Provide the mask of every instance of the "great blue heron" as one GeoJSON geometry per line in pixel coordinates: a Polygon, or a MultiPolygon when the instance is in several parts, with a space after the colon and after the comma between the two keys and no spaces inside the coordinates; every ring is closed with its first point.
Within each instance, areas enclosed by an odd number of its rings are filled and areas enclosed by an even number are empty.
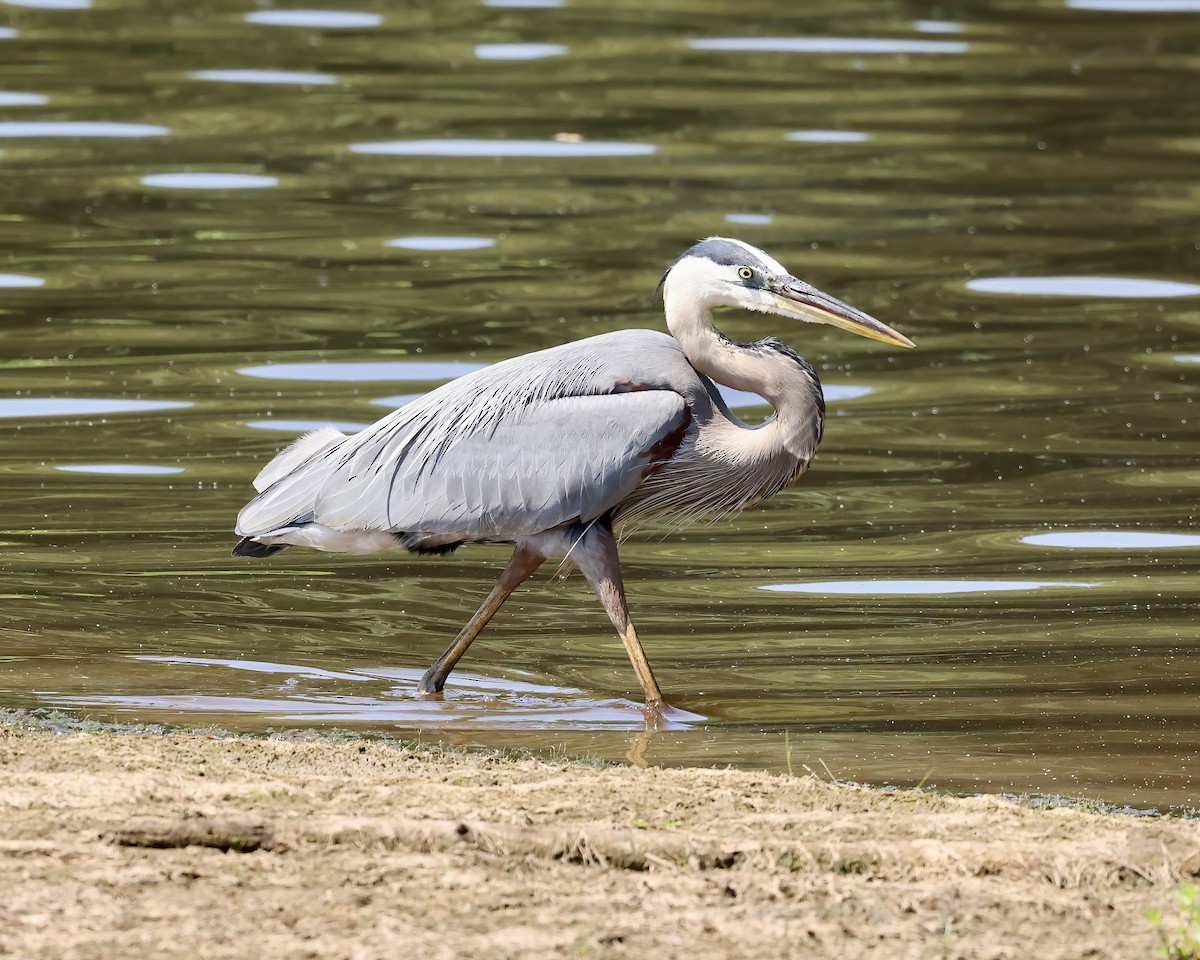
{"type": "Polygon", "coordinates": [[[595,336],[503,361],[448,383],[349,437],[329,426],[302,437],[270,461],[253,482],[260,494],[238,513],[236,556],[266,557],[292,544],[360,555],[398,546],[420,553],[447,553],[468,542],[511,542],[516,548],[488,598],[419,683],[421,694],[440,692],[453,667],[510,594],[550,556],[565,556],[582,571],[621,637],[645,694],[648,714],[660,714],[666,705],[627,611],[615,533],[641,520],[687,521],[701,515],[724,514],[758,503],[793,483],[808,466],[823,433],[824,397],[814,368],[780,339],[735,343],[713,325],[714,308],[736,307],[835,326],[893,345],[914,346],[903,334],[794,277],[772,257],[743,241],[714,237],[690,247],[669,268],[661,281],[669,336],[653,330],[625,330],[595,336]],[[762,395],[775,409],[770,420],[751,428],[731,413],[713,382],[762,395]]]}

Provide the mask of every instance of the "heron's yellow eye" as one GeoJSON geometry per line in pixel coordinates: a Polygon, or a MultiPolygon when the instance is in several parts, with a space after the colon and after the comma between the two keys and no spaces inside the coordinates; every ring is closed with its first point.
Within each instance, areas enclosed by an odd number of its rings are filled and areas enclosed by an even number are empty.
{"type": "Polygon", "coordinates": [[[750,267],[740,267],[738,270],[738,276],[744,280],[749,280],[753,278],[754,272],[750,267]]]}

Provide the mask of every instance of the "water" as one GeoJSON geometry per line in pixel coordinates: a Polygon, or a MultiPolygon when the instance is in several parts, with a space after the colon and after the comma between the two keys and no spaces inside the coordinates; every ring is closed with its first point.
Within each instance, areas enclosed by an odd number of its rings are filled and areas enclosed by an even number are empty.
{"type": "MultiPolygon", "coordinates": [[[[777,4],[491,0],[406,9],[370,1],[331,11],[221,2],[111,5],[48,1],[0,7],[1,326],[0,465],[6,496],[0,535],[0,705],[60,707],[92,716],[257,730],[310,724],[622,757],[638,729],[637,686],[619,643],[581,581],[538,574],[482,636],[439,703],[415,699],[414,683],[484,595],[505,557],[502,548],[467,548],[452,558],[344,558],[294,551],[262,563],[230,558],[232,521],[258,468],[291,436],[329,421],[354,430],[451,376],[512,355],[607,330],[662,324],[652,292],[665,265],[696,237],[730,232],[763,246],[808,279],[905,331],[920,349],[900,352],[837,332],[733,313],[722,320],[732,337],[784,336],[819,366],[831,399],[826,440],[811,472],[796,489],[735,521],[629,543],[623,552],[635,619],[672,702],[701,718],[657,735],[650,761],[785,768],[787,761],[846,778],[967,790],[1058,792],[1161,807],[1198,805],[1200,450],[1193,399],[1200,355],[1199,97],[1194,96],[1200,21],[1195,3],[1056,3],[988,10],[975,5],[807,4],[802,17],[777,4]]],[[[767,412],[745,394],[733,399],[750,419],[767,412]]]]}

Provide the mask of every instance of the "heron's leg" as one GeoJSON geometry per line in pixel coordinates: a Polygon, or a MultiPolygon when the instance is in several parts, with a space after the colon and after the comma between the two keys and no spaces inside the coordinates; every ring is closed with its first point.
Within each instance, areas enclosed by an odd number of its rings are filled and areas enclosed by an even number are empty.
{"type": "Polygon", "coordinates": [[[513,591],[533,573],[545,561],[543,557],[518,545],[489,596],[460,632],[454,641],[423,676],[417,691],[425,695],[442,691],[448,676],[464,653],[513,591]]]}
{"type": "Polygon", "coordinates": [[[570,555],[595,592],[622,640],[643,690],[648,714],[661,715],[666,704],[629,615],[620,568],[615,538],[607,523],[597,522],[588,529],[570,555]]]}

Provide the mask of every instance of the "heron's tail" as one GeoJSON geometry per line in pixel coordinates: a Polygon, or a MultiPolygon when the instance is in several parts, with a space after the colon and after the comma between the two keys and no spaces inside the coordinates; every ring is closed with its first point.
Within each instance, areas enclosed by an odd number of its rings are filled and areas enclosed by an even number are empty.
{"type": "Polygon", "coordinates": [[[287,544],[267,544],[259,542],[249,537],[243,537],[235,546],[232,552],[233,556],[249,557],[259,559],[269,557],[287,548],[287,544]]]}
{"type": "Polygon", "coordinates": [[[262,469],[252,483],[259,494],[240,511],[235,531],[242,538],[233,550],[235,556],[268,557],[287,545],[270,541],[273,534],[310,521],[322,479],[321,475],[305,468],[346,438],[342,432],[330,425],[303,436],[284,449],[262,469]]]}

